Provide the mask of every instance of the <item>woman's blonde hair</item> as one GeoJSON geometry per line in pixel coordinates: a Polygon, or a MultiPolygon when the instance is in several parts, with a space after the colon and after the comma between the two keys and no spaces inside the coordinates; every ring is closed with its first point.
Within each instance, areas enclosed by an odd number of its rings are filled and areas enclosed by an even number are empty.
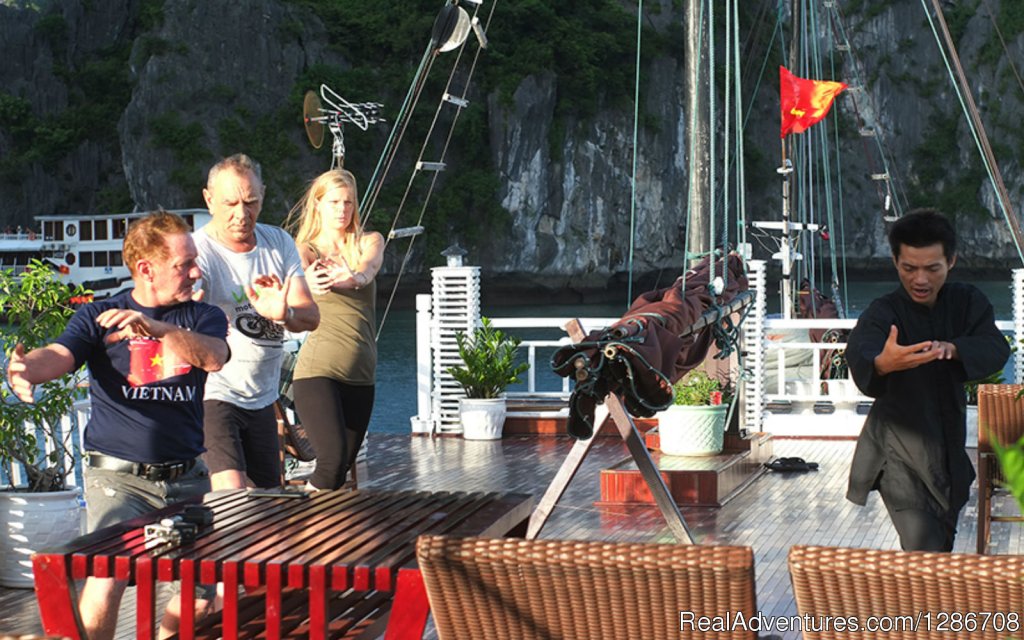
{"type": "Polygon", "coordinates": [[[290,212],[285,225],[295,236],[297,244],[313,244],[322,231],[323,226],[318,207],[320,200],[330,191],[341,188],[347,188],[354,203],[353,215],[343,238],[343,254],[346,259],[357,258],[360,248],[359,240],[362,234],[357,183],[354,175],[347,170],[339,169],[326,172],[314,179],[303,196],[290,212]]]}

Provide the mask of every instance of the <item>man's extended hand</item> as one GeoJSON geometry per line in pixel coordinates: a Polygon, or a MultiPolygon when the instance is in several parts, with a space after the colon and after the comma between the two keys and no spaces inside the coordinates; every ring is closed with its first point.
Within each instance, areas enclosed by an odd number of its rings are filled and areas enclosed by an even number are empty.
{"type": "Polygon", "coordinates": [[[898,335],[898,328],[893,324],[882,351],[874,360],[875,370],[881,375],[886,375],[893,372],[911,369],[939,359],[954,359],[957,355],[955,345],[949,342],[933,341],[925,341],[906,346],[899,345],[897,341],[898,335]]]}
{"type": "Polygon", "coordinates": [[[287,319],[288,311],[288,295],[289,283],[282,283],[278,275],[261,275],[254,279],[251,284],[246,286],[246,293],[255,310],[262,316],[272,321],[283,322],[287,319]]]}
{"type": "Polygon", "coordinates": [[[135,337],[148,337],[159,338],[163,336],[169,325],[155,321],[139,311],[121,308],[113,308],[102,312],[97,316],[96,321],[102,328],[116,328],[120,330],[113,333],[106,338],[106,342],[114,342],[135,337]]]}
{"type": "Polygon", "coordinates": [[[25,346],[19,343],[15,347],[11,354],[8,365],[7,372],[8,382],[13,392],[18,398],[27,403],[34,403],[33,388],[33,384],[29,382],[25,379],[24,374],[27,368],[25,360],[25,346]]]}

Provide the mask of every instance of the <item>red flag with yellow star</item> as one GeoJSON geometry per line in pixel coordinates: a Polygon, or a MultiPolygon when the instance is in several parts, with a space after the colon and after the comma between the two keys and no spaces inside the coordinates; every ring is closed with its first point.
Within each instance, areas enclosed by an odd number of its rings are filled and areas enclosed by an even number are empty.
{"type": "Polygon", "coordinates": [[[134,337],[129,340],[130,362],[130,374],[126,377],[131,386],[136,387],[188,373],[191,369],[191,365],[180,360],[172,350],[166,349],[161,341],[155,339],[142,337],[134,337]]]}
{"type": "Polygon", "coordinates": [[[784,67],[780,66],[781,138],[785,137],[790,133],[801,133],[825,117],[829,111],[836,96],[849,86],[845,83],[840,82],[811,80],[797,77],[784,67]]]}

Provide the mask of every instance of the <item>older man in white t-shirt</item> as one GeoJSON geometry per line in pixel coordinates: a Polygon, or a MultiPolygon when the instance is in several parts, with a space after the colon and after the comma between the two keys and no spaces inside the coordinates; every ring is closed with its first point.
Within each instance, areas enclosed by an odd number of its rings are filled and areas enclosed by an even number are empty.
{"type": "Polygon", "coordinates": [[[284,329],[299,333],[317,328],[320,314],[307,286],[294,240],[281,228],[257,223],[265,192],[259,164],[244,154],[235,154],[212,166],[203,194],[213,219],[193,234],[203,275],[203,301],[221,308],[229,318],[228,342],[232,356],[227,366],[207,379],[204,404],[205,460],[210,470],[212,490],[240,488],[250,485],[269,487],[279,485],[279,448],[273,404],[278,395],[284,329]]]}

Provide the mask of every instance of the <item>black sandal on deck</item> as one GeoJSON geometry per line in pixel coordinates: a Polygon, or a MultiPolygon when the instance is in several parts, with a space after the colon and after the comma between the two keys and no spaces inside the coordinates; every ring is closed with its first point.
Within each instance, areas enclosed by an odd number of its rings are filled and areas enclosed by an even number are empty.
{"type": "Polygon", "coordinates": [[[818,469],[818,463],[805,461],[802,457],[782,457],[763,464],[766,468],[774,471],[787,472],[804,472],[818,469]]]}

